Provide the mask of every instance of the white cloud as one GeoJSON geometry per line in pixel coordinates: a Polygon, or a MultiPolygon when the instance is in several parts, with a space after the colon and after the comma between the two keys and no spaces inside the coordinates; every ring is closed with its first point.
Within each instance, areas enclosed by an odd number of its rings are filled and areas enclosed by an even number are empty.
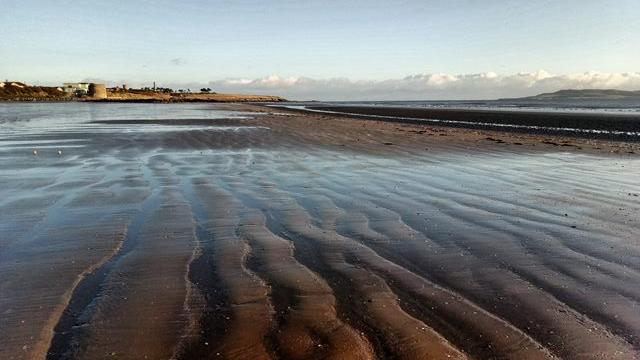
{"type": "MultiPolygon", "coordinates": [[[[627,90],[640,90],[640,72],[626,73],[610,73],[590,72],[574,74],[552,74],[541,70],[536,72],[505,75],[492,72],[456,75],[439,73],[410,75],[401,79],[394,79],[375,81],[355,81],[344,78],[318,79],[303,77],[290,77],[284,78],[274,75],[257,79],[231,79],[211,81],[207,86],[218,92],[250,93],[279,95],[290,99],[307,100],[380,100],[461,99],[489,99],[526,96],[563,89],[612,88],[627,90]]],[[[201,85],[193,84],[188,87],[197,88],[201,85]]]]}

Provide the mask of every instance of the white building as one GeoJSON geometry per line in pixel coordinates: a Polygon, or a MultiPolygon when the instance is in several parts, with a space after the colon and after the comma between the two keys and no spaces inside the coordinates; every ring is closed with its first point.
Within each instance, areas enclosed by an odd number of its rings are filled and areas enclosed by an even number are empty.
{"type": "Polygon", "coordinates": [[[76,95],[87,95],[89,92],[90,83],[64,83],[63,88],[64,92],[69,94],[76,95]]]}

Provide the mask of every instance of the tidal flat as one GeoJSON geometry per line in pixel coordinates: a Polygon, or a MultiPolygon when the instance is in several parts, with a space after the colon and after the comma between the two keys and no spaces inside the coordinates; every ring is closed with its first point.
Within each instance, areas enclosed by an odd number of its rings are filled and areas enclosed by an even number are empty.
{"type": "Polygon", "coordinates": [[[0,359],[616,359],[640,358],[640,160],[638,144],[372,121],[322,114],[308,114],[253,105],[53,103],[0,103],[0,359]]]}

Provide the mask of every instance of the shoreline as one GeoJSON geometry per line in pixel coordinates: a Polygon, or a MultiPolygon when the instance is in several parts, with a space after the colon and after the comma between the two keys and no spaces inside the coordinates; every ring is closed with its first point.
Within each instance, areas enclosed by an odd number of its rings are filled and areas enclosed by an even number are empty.
{"type": "Polygon", "coordinates": [[[279,96],[267,95],[237,94],[209,92],[170,92],[136,89],[127,89],[111,88],[97,96],[90,94],[78,95],[65,93],[61,88],[30,86],[20,83],[9,83],[9,86],[0,87],[0,102],[32,102],[36,101],[49,102],[114,102],[149,103],[158,102],[163,103],[186,102],[209,102],[213,103],[228,102],[282,102],[287,100],[279,96]]]}
{"type": "MultiPolygon", "coordinates": [[[[540,152],[561,151],[606,155],[610,154],[616,156],[623,154],[634,156],[640,153],[640,142],[619,139],[579,137],[566,133],[548,133],[514,132],[498,130],[489,128],[473,128],[445,126],[440,123],[405,121],[390,121],[386,119],[372,118],[364,116],[352,116],[335,113],[323,113],[282,107],[278,105],[254,104],[219,104],[223,108],[234,108],[246,111],[258,111],[268,114],[274,114],[274,109],[291,118],[307,119],[305,123],[309,130],[316,128],[331,128],[335,131],[342,131],[349,132],[356,128],[367,130],[377,130],[387,135],[392,144],[410,143],[412,147],[423,140],[429,150],[437,150],[442,147],[450,151],[466,151],[473,149],[492,151],[496,149],[517,152],[540,152]]],[[[346,142],[340,145],[348,148],[359,144],[346,142]]],[[[305,136],[303,131],[297,136],[305,136]]]]}
{"type": "Polygon", "coordinates": [[[239,97],[226,99],[224,98],[216,99],[182,98],[170,98],[166,99],[162,98],[151,98],[147,99],[133,98],[134,99],[118,98],[94,99],[89,98],[51,99],[41,98],[29,100],[30,99],[0,99],[0,104],[3,103],[155,103],[162,104],[185,103],[271,103],[286,102],[286,99],[276,100],[277,97],[267,96],[237,96],[239,97]]]}
{"type": "Polygon", "coordinates": [[[402,107],[364,106],[347,106],[337,105],[333,106],[313,105],[297,108],[292,108],[285,105],[273,105],[272,107],[307,113],[320,113],[351,118],[397,123],[429,125],[435,125],[447,127],[486,130],[497,130],[502,132],[525,133],[548,135],[568,135],[574,137],[639,142],[640,138],[640,115],[630,114],[607,114],[574,113],[554,111],[527,111],[468,109],[433,109],[402,107]]]}

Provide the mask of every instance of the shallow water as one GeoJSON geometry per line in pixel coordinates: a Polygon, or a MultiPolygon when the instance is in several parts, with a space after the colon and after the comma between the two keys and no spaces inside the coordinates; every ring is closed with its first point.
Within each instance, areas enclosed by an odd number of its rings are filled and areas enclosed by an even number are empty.
{"type": "Polygon", "coordinates": [[[360,105],[369,106],[373,105],[386,106],[409,107],[435,108],[456,109],[494,110],[517,111],[531,111],[552,112],[603,113],[632,114],[640,112],[640,105],[637,100],[622,100],[618,99],[606,100],[595,100],[591,99],[577,100],[531,100],[504,99],[500,100],[459,100],[437,101],[355,101],[331,102],[331,104],[342,105],[360,105]]]}
{"type": "MultiPolygon", "coordinates": [[[[323,143],[303,141],[275,122],[268,126],[241,120],[256,115],[217,110],[210,105],[172,104],[0,104],[0,315],[0,359],[174,358],[179,359],[424,358],[587,358],[628,359],[638,357],[640,346],[640,184],[640,160],[633,157],[600,156],[566,152],[448,151],[419,152],[400,146],[382,152],[356,146],[343,151],[323,143]]],[[[332,139],[347,136],[327,129],[317,139],[332,139]]]]}

